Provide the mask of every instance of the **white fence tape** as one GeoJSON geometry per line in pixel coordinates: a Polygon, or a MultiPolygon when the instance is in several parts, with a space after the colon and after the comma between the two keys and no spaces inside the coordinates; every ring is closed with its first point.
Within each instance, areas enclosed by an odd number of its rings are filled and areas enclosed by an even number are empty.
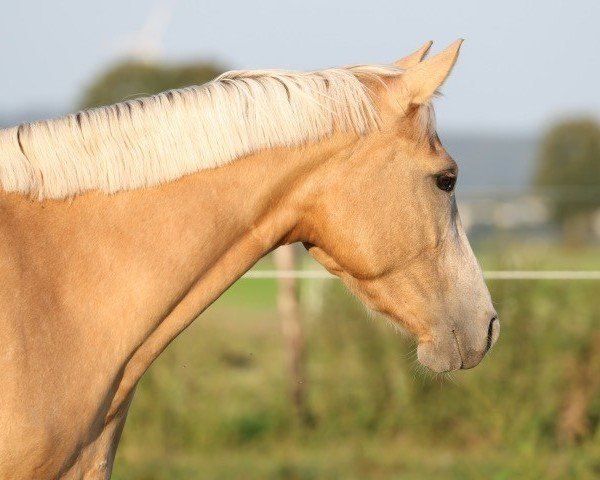
{"type": "MultiPolygon", "coordinates": [[[[581,270],[573,271],[553,271],[535,270],[531,271],[507,270],[505,271],[485,271],[484,275],[486,279],[495,280],[600,280],[600,271],[585,271],[581,270]]],[[[273,270],[255,270],[246,273],[242,278],[251,279],[268,279],[287,278],[310,279],[329,279],[338,278],[323,270],[287,270],[283,271],[273,270]]]]}

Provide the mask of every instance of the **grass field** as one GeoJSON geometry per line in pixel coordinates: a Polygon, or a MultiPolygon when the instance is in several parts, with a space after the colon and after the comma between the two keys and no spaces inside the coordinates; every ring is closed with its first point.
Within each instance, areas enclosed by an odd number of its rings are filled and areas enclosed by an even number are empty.
{"type": "MultiPolygon", "coordinates": [[[[276,284],[271,280],[240,280],[171,345],[140,383],[115,464],[114,479],[427,479],[432,478],[489,479],[590,479],[600,477],[600,370],[600,282],[512,281],[488,282],[502,321],[502,339],[481,365],[473,370],[455,373],[449,378],[430,375],[414,364],[414,342],[396,334],[382,321],[367,319],[362,309],[335,279],[323,283],[323,307],[319,312],[306,308],[303,320],[308,338],[307,374],[308,404],[316,423],[311,427],[300,426],[287,399],[282,341],[275,309],[276,284]]],[[[573,268],[600,269],[600,251],[566,252],[550,248],[510,248],[511,255],[481,254],[484,268],[548,269],[573,268]]]]}

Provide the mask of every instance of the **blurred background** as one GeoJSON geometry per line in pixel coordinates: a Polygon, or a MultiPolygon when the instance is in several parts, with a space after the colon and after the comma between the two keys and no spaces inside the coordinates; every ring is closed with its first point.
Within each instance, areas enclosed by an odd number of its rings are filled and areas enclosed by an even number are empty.
{"type": "Polygon", "coordinates": [[[176,0],[3,2],[0,23],[0,126],[4,127],[186,85],[204,83],[228,68],[314,69],[354,63],[388,63],[407,54],[433,38],[435,52],[460,36],[466,39],[459,62],[436,104],[439,132],[444,144],[460,165],[458,196],[462,219],[483,268],[502,322],[502,335],[496,347],[478,368],[441,377],[427,373],[416,365],[414,342],[395,333],[381,319],[371,319],[336,279],[330,279],[298,249],[288,249],[262,260],[169,347],[140,382],[115,463],[115,479],[409,479],[454,478],[529,479],[600,478],[600,97],[596,88],[600,83],[600,3],[595,0],[530,2],[431,1],[427,2],[333,0],[222,2],[176,0]]]}

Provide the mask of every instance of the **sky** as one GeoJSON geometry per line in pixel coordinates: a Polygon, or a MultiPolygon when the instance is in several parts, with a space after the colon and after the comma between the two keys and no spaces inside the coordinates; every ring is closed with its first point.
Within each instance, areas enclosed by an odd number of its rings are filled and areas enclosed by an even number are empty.
{"type": "Polygon", "coordinates": [[[213,59],[229,68],[267,68],[312,69],[359,63],[388,63],[411,52],[430,39],[434,41],[434,53],[458,38],[465,38],[459,62],[443,89],[444,97],[435,101],[439,127],[454,132],[536,134],[561,117],[583,114],[600,117],[600,0],[504,0],[500,2],[473,0],[384,1],[380,0],[254,0],[250,1],[134,0],[106,0],[95,2],[76,0],[30,1],[1,0],[0,19],[0,117],[23,111],[72,111],[85,86],[112,63],[131,53],[152,54],[164,61],[213,59]]]}

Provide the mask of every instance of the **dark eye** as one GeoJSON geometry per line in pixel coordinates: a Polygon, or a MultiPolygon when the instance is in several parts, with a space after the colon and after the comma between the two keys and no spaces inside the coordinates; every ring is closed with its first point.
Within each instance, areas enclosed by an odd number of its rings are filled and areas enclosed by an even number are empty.
{"type": "Polygon", "coordinates": [[[453,173],[444,172],[446,173],[439,174],[436,178],[436,184],[438,188],[442,190],[447,192],[451,192],[454,188],[456,183],[456,177],[453,173]]]}

